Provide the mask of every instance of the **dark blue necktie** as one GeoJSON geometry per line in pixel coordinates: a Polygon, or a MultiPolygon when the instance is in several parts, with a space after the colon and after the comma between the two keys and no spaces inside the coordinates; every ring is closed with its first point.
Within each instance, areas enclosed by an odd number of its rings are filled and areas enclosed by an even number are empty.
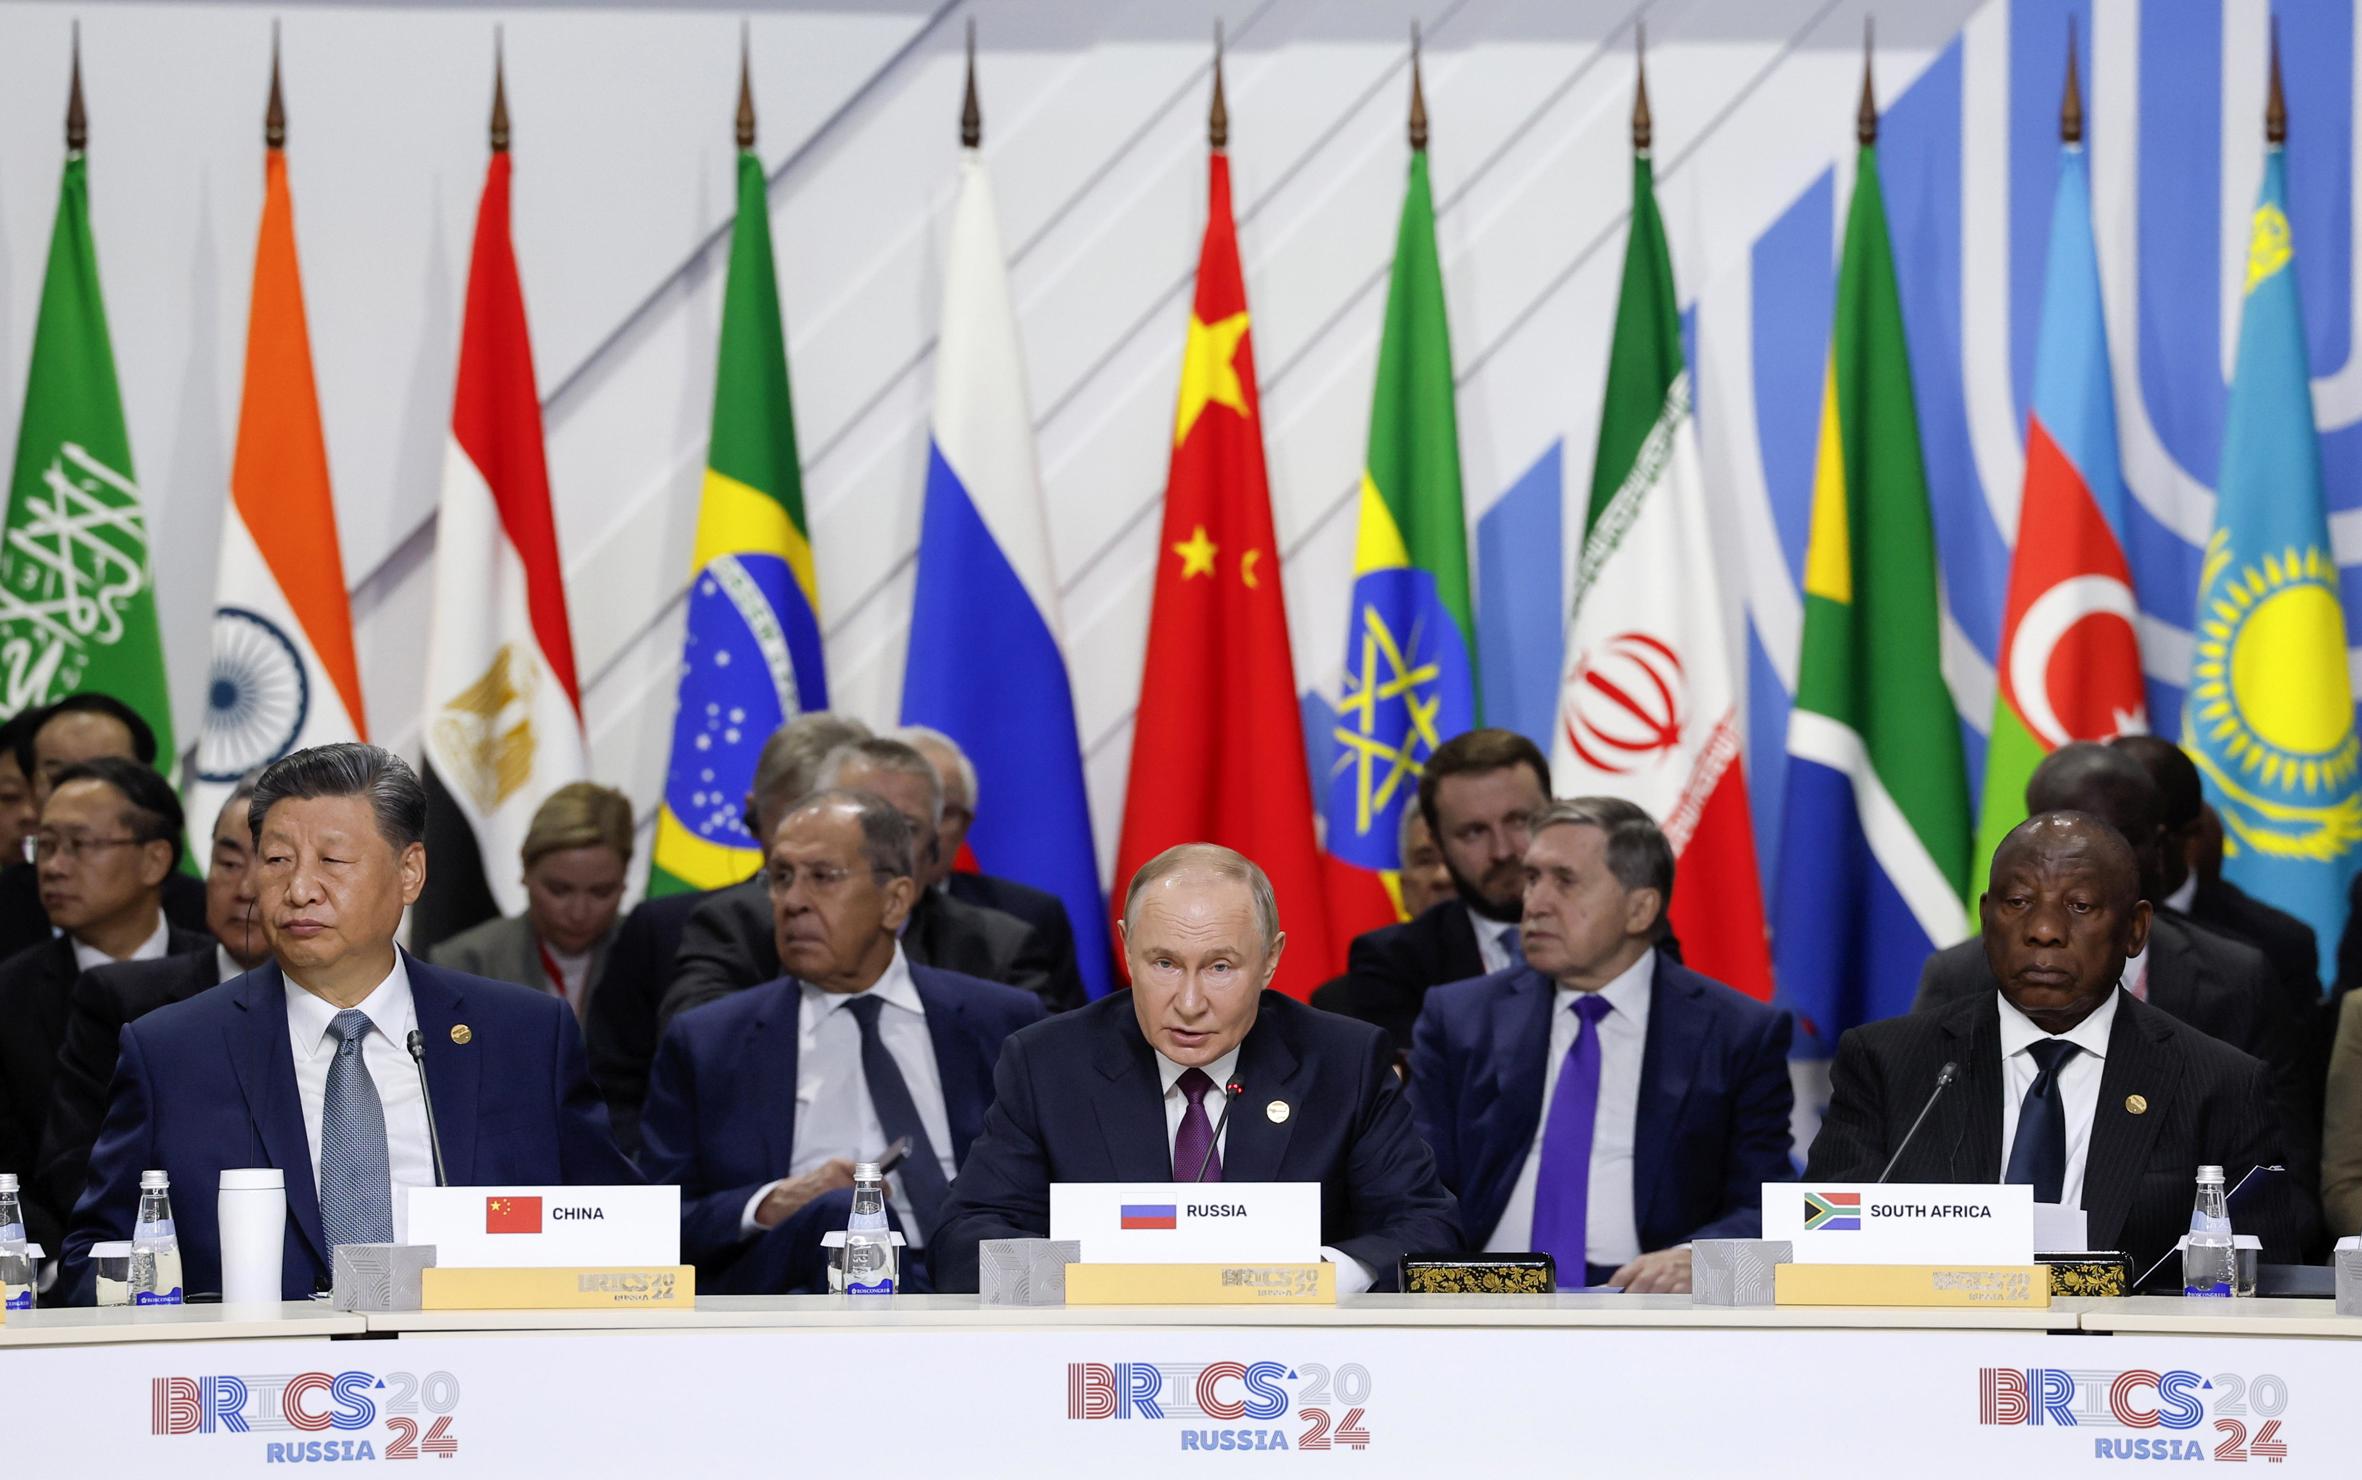
{"type": "Polygon", "coordinates": [[[1510,967],[1523,966],[1525,961],[1519,927],[1513,926],[1502,932],[1498,942],[1505,953],[1510,967]]]}
{"type": "Polygon", "coordinates": [[[932,1230],[949,1186],[899,1065],[882,1041],[878,1025],[883,1000],[866,994],[854,997],[845,1007],[858,1024],[861,1037],[861,1061],[872,1105],[888,1143],[908,1136],[911,1150],[898,1169],[904,1189],[922,1231],[932,1230]]]}
{"type": "Polygon", "coordinates": [[[2026,1050],[2039,1070],[2022,1103],[2017,1128],[2004,1179],[2007,1183],[2031,1185],[2036,1201],[2055,1204],[2061,1201],[2066,1159],[2065,1115],[2057,1080],[2059,1070],[2080,1048],[2068,1040],[2054,1038],[2032,1043],[2026,1050]]]}

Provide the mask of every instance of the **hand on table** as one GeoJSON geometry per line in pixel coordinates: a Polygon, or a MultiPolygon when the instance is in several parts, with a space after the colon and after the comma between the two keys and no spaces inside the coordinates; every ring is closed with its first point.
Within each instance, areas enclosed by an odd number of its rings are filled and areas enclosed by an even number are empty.
{"type": "Polygon", "coordinates": [[[772,1188],[757,1207],[754,1217],[756,1224],[763,1229],[773,1228],[816,1198],[830,1191],[853,1188],[854,1163],[841,1157],[832,1159],[801,1176],[782,1181],[772,1188]]]}
{"type": "Polygon", "coordinates": [[[1607,1282],[1630,1293],[1686,1294],[1692,1290],[1692,1250],[1684,1246],[1642,1255],[1619,1268],[1607,1282]]]}

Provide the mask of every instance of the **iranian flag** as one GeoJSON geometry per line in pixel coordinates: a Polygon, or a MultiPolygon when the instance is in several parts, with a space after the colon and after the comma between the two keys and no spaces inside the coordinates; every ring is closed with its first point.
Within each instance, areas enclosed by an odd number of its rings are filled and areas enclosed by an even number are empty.
{"type": "Polygon", "coordinates": [[[1578,576],[1554,744],[1553,773],[1558,795],[1618,795],[1644,806],[1662,825],[1679,860],[1669,916],[1687,965],[1752,996],[1769,999],[1771,976],[1763,903],[1740,750],[1739,688],[1710,542],[1710,515],[1692,416],[1691,381],[1684,362],[1672,268],[1654,192],[1644,101],[1636,116],[1633,209],[1578,576]]]}
{"type": "Polygon", "coordinates": [[[422,949],[496,914],[518,914],[525,903],[518,853],[533,812],[551,791],[587,772],[579,694],[545,459],[542,424],[519,278],[509,229],[511,165],[504,94],[496,82],[491,161],[477,217],[436,538],[434,596],[423,741],[431,862],[426,888],[413,911],[413,943],[422,949]]]}

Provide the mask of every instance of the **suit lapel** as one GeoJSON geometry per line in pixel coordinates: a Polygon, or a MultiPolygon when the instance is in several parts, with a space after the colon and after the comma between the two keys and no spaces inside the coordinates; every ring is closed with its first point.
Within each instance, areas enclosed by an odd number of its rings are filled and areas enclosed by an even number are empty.
{"type": "Polygon", "coordinates": [[[1110,1157],[1113,1181],[1166,1181],[1172,1176],[1171,1149],[1165,1125],[1163,1095],[1154,1057],[1131,1012],[1114,1013],[1094,1057],[1100,1079],[1093,1106],[1110,1157]]]}
{"type": "Polygon", "coordinates": [[[792,1164],[798,1087],[802,996],[801,986],[793,977],[756,989],[769,995],[769,1001],[758,1017],[744,1046],[739,1068],[742,1082],[752,1087],[767,1166],[786,1168],[792,1164]]]}
{"type": "Polygon", "coordinates": [[[427,1082],[434,1098],[434,1122],[442,1150],[447,1186],[468,1186],[476,1183],[476,1132],[480,1095],[480,1070],[485,1053],[503,1051],[503,1045],[487,1043],[471,1024],[463,1044],[454,1031],[466,1023],[462,976],[422,962],[404,952],[415,1016],[421,1035],[427,1082]]]}
{"type": "MultiPolygon", "coordinates": [[[[1301,1065],[1280,1024],[1263,1010],[1244,1040],[1234,1077],[1243,1090],[1239,1103],[1231,1106],[1223,1140],[1223,1180],[1241,1182],[1279,1181],[1279,1172],[1301,1107],[1290,1084],[1301,1065]],[[1275,1101],[1287,1103],[1291,1113],[1283,1120],[1273,1121],[1267,1108],[1275,1101]]],[[[1194,1173],[1195,1168],[1175,1169],[1182,1174],[1194,1173]]]]}
{"type": "Polygon", "coordinates": [[[1481,950],[1472,916],[1464,904],[1455,899],[1444,904],[1442,923],[1443,958],[1439,963],[1445,970],[1435,984],[1441,984],[1486,974],[1481,950]]]}
{"type": "MultiPolygon", "coordinates": [[[[1982,997],[1953,1013],[1947,1031],[1962,1071],[1957,1090],[1946,1094],[1954,1103],[1940,1107],[1922,1137],[1936,1143],[1915,1156],[1940,1156],[1951,1180],[1966,1183],[1998,1182],[2006,1154],[2000,1144],[2006,1086],[2000,1055],[1997,1008],[1991,1000],[1982,997]]],[[[1920,1101],[1912,1099],[1902,1107],[1907,1115],[1917,1116],[1920,1101]]],[[[1935,1066],[1931,1065],[1926,1089],[1933,1091],[1935,1066]]],[[[1908,1162],[1896,1170],[1907,1177],[1908,1162]]]]}
{"type": "MultiPolygon", "coordinates": [[[[1511,978],[1510,988],[1492,1003],[1491,1039],[1499,1082],[1498,1102],[1507,1118],[1501,1135],[1487,1139],[1514,1151],[1506,1163],[1511,1178],[1522,1164],[1542,1119],[1542,1091],[1547,1077],[1552,1015],[1556,999],[1556,987],[1540,973],[1528,967],[1511,978]]],[[[1505,1182],[1500,1191],[1504,1202],[1509,1188],[1505,1182]]]]}
{"type": "Polygon", "coordinates": [[[2090,1248],[2119,1249],[2130,1209],[2160,1124],[2179,1087],[2179,1062],[2162,1050],[2159,1040],[2175,1031],[2162,1013],[2144,1012],[2136,1001],[2122,998],[2112,1028],[2085,1160],[2083,1199],[2090,1248]],[[2127,1108],[2128,1097],[2142,1095],[2152,1113],[2134,1114],[2127,1108]]]}
{"type": "Polygon", "coordinates": [[[276,962],[268,962],[238,979],[236,1002],[243,1014],[226,1032],[228,1051],[263,1155],[260,1159],[282,1170],[290,1213],[323,1269],[332,1267],[320,1220],[310,1143],[295,1078],[283,978],[276,962]]]}
{"type": "Polygon", "coordinates": [[[924,968],[913,969],[912,979],[923,1006],[953,1144],[950,1150],[956,1166],[965,1162],[968,1148],[980,1130],[984,1109],[991,1099],[986,1070],[961,998],[956,993],[938,990],[921,974],[924,968]]]}
{"type": "Polygon", "coordinates": [[[1701,984],[1661,959],[1653,982],[1638,1091],[1633,1170],[1636,1223],[1643,1230],[1656,1226],[1654,1215],[1673,1166],[1672,1142],[1692,1081],[1694,1068],[1708,1046],[1709,1032],[1703,1016],[1693,1005],[1702,992],[1701,984]],[[1657,1174],[1644,1180],[1643,1168],[1657,1174]]]}

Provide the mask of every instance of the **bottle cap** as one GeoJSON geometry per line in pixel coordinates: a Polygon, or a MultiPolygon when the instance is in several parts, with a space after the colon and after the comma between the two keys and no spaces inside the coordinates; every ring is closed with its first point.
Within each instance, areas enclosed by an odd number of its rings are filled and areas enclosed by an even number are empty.
{"type": "Polygon", "coordinates": [[[855,1163],[854,1176],[856,1182],[883,1180],[879,1163],[872,1161],[855,1163]]]}
{"type": "Polygon", "coordinates": [[[18,1174],[10,1172],[0,1172],[0,1194],[14,1194],[19,1192],[20,1186],[18,1174]]]}
{"type": "Polygon", "coordinates": [[[2197,1170],[2197,1180],[2202,1183],[2219,1183],[2225,1180],[2223,1167],[2216,1165],[2200,1165],[2197,1170]]]}
{"type": "Polygon", "coordinates": [[[168,1173],[159,1169],[143,1170],[140,1185],[142,1191],[159,1190],[168,1190],[169,1184],[168,1173]]]}

